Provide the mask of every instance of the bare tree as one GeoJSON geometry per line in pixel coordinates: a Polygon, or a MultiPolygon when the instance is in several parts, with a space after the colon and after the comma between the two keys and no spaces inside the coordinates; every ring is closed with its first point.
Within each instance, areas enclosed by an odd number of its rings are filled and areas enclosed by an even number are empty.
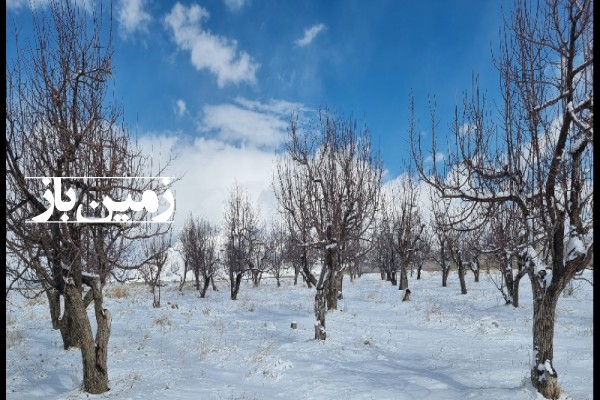
{"type": "Polygon", "coordinates": [[[519,216],[519,212],[512,203],[498,204],[490,216],[490,220],[482,236],[481,253],[493,256],[496,261],[496,268],[501,272],[501,279],[498,283],[492,276],[492,281],[501,293],[507,305],[519,306],[519,293],[520,281],[528,273],[525,267],[526,259],[524,250],[526,246],[525,227],[519,216]]]}
{"type": "Polygon", "coordinates": [[[161,289],[162,285],[161,280],[161,275],[167,262],[171,245],[171,237],[160,236],[151,239],[145,243],[145,249],[146,261],[144,265],[140,268],[140,272],[146,284],[150,286],[153,297],[153,308],[160,308],[161,289]]]}
{"type": "MultiPolygon", "coordinates": [[[[281,280],[284,269],[284,261],[286,260],[287,246],[288,245],[293,243],[286,241],[287,234],[283,221],[277,221],[272,219],[267,232],[265,241],[266,249],[266,254],[265,261],[267,264],[266,270],[271,273],[276,280],[278,288],[281,286],[281,280]]],[[[295,274],[295,284],[297,279],[298,274],[295,274]]]]}
{"type": "MultiPolygon", "coordinates": [[[[81,350],[83,370],[83,389],[90,393],[102,393],[108,390],[107,352],[110,333],[110,312],[104,307],[102,289],[108,278],[140,267],[146,261],[138,240],[167,233],[168,224],[128,224],[116,218],[126,218],[126,214],[113,215],[106,205],[99,207],[95,200],[109,199],[124,200],[128,194],[139,199],[149,190],[162,195],[170,185],[160,186],[156,181],[132,178],[143,176],[150,171],[144,157],[134,147],[124,129],[119,124],[120,112],[108,96],[108,83],[112,73],[111,67],[113,52],[111,37],[111,21],[106,19],[102,9],[95,9],[91,16],[72,2],[51,1],[47,13],[33,11],[34,43],[23,47],[15,27],[16,57],[6,64],[7,85],[6,96],[6,134],[7,278],[11,281],[9,289],[14,287],[13,283],[35,295],[47,293],[53,328],[60,330],[65,349],[76,347],[81,350]],[[66,223],[76,220],[69,210],[76,210],[87,217],[104,219],[104,223],[66,223]],[[94,336],[86,308],[93,303],[97,329],[94,336]],[[32,223],[36,217],[52,223],[32,223]],[[26,177],[52,177],[51,181],[26,177]],[[104,177],[128,177],[124,179],[108,179],[104,177]]],[[[136,213],[136,221],[150,218],[146,208],[136,213]]],[[[165,170],[159,168],[158,175],[165,170]]]]}
{"type": "Polygon", "coordinates": [[[390,203],[388,206],[390,208],[389,215],[391,226],[391,237],[398,264],[400,268],[400,275],[399,290],[404,290],[408,288],[408,280],[407,267],[414,262],[418,243],[425,226],[423,222],[418,202],[419,196],[418,188],[413,178],[409,169],[408,173],[401,177],[398,187],[392,188],[390,203]]]}
{"type": "MultiPolygon", "coordinates": [[[[376,264],[380,270],[382,280],[389,281],[394,287],[397,283],[397,275],[398,264],[396,261],[396,253],[394,247],[394,243],[391,226],[388,207],[382,206],[378,216],[378,220],[374,229],[373,244],[373,250],[370,254],[371,261],[376,264]]],[[[384,200],[381,204],[385,204],[384,200]]]]}
{"type": "MultiPolygon", "coordinates": [[[[446,161],[447,173],[444,177],[440,171],[424,171],[418,131],[411,126],[414,154],[421,177],[437,189],[443,197],[461,199],[477,207],[487,204],[512,203],[524,223],[523,252],[526,272],[532,284],[533,302],[533,329],[531,379],[533,385],[545,398],[557,398],[560,393],[553,361],[554,328],[557,302],[562,291],[571,280],[585,269],[593,257],[592,213],[593,199],[592,174],[593,156],[593,28],[592,1],[551,0],[531,3],[517,0],[511,12],[513,17],[506,22],[496,63],[499,69],[502,96],[501,125],[496,125],[487,107],[485,96],[481,95],[476,84],[470,97],[466,96],[460,113],[457,108],[453,130],[455,142],[446,161]]],[[[434,139],[432,153],[436,152],[434,139]]]]}
{"type": "Polygon", "coordinates": [[[318,258],[315,249],[308,246],[303,245],[304,241],[298,238],[298,233],[292,232],[289,231],[289,226],[286,222],[287,227],[284,242],[285,240],[284,262],[287,264],[291,264],[294,271],[294,285],[297,285],[297,279],[300,274],[309,289],[314,285],[316,285],[316,279],[313,273],[313,268],[318,258]]]}
{"type": "Polygon", "coordinates": [[[292,232],[298,232],[301,246],[317,246],[323,253],[323,263],[319,280],[307,276],[316,284],[315,309],[316,320],[315,339],[325,339],[325,309],[336,309],[341,290],[344,268],[342,264],[349,244],[355,240],[368,240],[367,234],[373,225],[376,211],[379,205],[380,182],[382,170],[380,158],[373,156],[368,129],[358,130],[354,121],[347,121],[321,109],[312,123],[301,130],[295,118],[291,119],[285,156],[279,159],[274,184],[275,192],[279,206],[292,232]]]}
{"type": "Polygon", "coordinates": [[[228,271],[231,289],[231,300],[236,300],[244,274],[250,271],[259,271],[257,264],[257,255],[259,255],[259,247],[264,243],[262,239],[258,212],[253,206],[247,193],[243,193],[237,182],[230,191],[225,205],[224,216],[224,233],[226,236],[225,253],[225,263],[228,271]]]}
{"type": "Polygon", "coordinates": [[[217,271],[217,263],[219,260],[217,256],[217,232],[216,228],[212,226],[208,220],[195,218],[190,215],[183,228],[180,234],[180,239],[182,246],[182,252],[186,270],[192,271],[194,275],[196,290],[200,291],[200,297],[204,298],[207,290],[217,271]],[[203,283],[201,288],[200,279],[203,283]]]}

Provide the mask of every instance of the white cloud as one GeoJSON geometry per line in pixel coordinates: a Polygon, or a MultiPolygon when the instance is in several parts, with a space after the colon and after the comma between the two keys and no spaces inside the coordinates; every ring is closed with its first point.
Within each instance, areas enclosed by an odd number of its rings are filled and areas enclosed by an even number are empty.
{"type": "MultiPolygon", "coordinates": [[[[444,153],[442,152],[437,151],[435,155],[436,163],[439,162],[444,161],[445,157],[444,153]]],[[[430,163],[433,161],[433,157],[430,153],[430,155],[426,156],[424,160],[426,163],[430,163]]]]}
{"type": "Polygon", "coordinates": [[[176,102],[176,115],[180,117],[186,114],[187,110],[187,106],[185,101],[181,99],[178,99],[176,102]]]}
{"type": "Polygon", "coordinates": [[[192,65],[199,70],[207,69],[217,76],[217,82],[220,88],[229,83],[249,82],[254,83],[256,79],[255,75],[259,65],[244,51],[236,52],[237,42],[212,33],[202,29],[201,23],[209,18],[209,12],[197,4],[186,7],[178,2],[164,20],[168,28],[172,31],[175,42],[180,50],[190,51],[192,65]]]}
{"type": "Polygon", "coordinates": [[[309,45],[319,33],[325,29],[325,25],[321,23],[313,26],[309,28],[305,29],[304,36],[301,38],[295,41],[295,43],[299,46],[303,47],[309,45]]]}
{"type": "Polygon", "coordinates": [[[235,12],[236,12],[242,9],[248,2],[247,0],[224,0],[225,4],[230,11],[235,12]]]}
{"type": "Polygon", "coordinates": [[[292,111],[301,109],[301,105],[284,101],[272,100],[267,103],[252,101],[242,98],[235,98],[235,104],[208,105],[203,107],[203,115],[200,121],[199,126],[201,132],[216,132],[218,139],[225,142],[269,148],[273,149],[283,142],[290,117],[292,111]]]}
{"type": "Polygon", "coordinates": [[[117,19],[119,23],[119,32],[122,38],[126,38],[130,37],[136,32],[148,32],[148,26],[152,19],[149,13],[144,9],[147,5],[147,0],[122,0],[117,3],[116,9],[117,19]]]}
{"type": "Polygon", "coordinates": [[[179,181],[174,183],[172,190],[176,204],[176,210],[174,218],[174,229],[176,233],[180,230],[189,214],[205,217],[214,224],[221,224],[225,199],[234,181],[238,182],[241,187],[248,192],[254,203],[260,207],[260,215],[265,220],[275,213],[275,200],[271,187],[271,176],[273,169],[274,155],[273,151],[264,151],[254,147],[237,147],[215,139],[198,138],[192,141],[184,139],[180,134],[170,134],[168,135],[150,135],[140,138],[139,142],[147,154],[152,154],[151,150],[153,146],[153,157],[155,166],[159,158],[158,152],[162,151],[162,161],[166,159],[166,149],[173,145],[177,156],[165,176],[185,176],[179,181]]]}
{"type": "Polygon", "coordinates": [[[193,139],[181,133],[147,134],[141,137],[138,141],[144,152],[152,157],[154,170],[147,172],[154,175],[159,164],[164,165],[172,147],[175,158],[170,167],[163,176],[183,176],[182,180],[175,183],[172,191],[176,200],[175,231],[179,231],[190,213],[205,217],[215,224],[220,224],[222,220],[223,206],[228,192],[235,181],[248,192],[254,203],[260,207],[261,218],[267,220],[276,213],[276,203],[271,184],[275,158],[275,147],[284,141],[289,121],[289,113],[293,110],[302,110],[302,104],[278,100],[264,102],[237,97],[232,103],[204,107],[202,120],[203,132],[213,131],[217,134],[211,137],[200,137],[193,139]]]}

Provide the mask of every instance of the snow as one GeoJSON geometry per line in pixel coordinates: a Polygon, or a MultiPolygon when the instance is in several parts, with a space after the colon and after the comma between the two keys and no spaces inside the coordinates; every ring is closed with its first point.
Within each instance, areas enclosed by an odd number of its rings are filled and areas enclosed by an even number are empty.
{"type": "Polygon", "coordinates": [[[584,243],[578,236],[574,235],[569,238],[566,247],[566,261],[570,261],[577,258],[581,255],[586,255],[586,249],[584,243]]]}
{"type": "MultiPolygon", "coordinates": [[[[53,331],[44,295],[31,302],[12,292],[7,298],[6,395],[8,399],[311,399],[493,399],[498,400],[541,399],[529,382],[532,348],[532,321],[531,286],[527,278],[521,282],[519,309],[504,305],[504,301],[483,268],[479,284],[467,275],[468,295],[461,295],[457,275],[452,271],[446,288],[441,288],[441,272],[423,271],[421,280],[410,277],[411,301],[402,302],[402,292],[375,274],[367,274],[352,282],[344,278],[344,298],[339,301],[339,310],[326,313],[327,340],[314,341],[314,290],[303,285],[293,286],[291,277],[282,279],[282,287],[278,288],[274,279],[264,278],[258,288],[243,280],[238,301],[230,301],[228,282],[217,280],[218,293],[209,289],[204,300],[189,286],[179,293],[176,282],[168,283],[161,293],[161,308],[152,308],[152,294],[142,283],[127,283],[128,296],[120,299],[111,295],[111,287],[106,288],[105,306],[113,314],[108,359],[110,391],[100,395],[87,395],[81,391],[82,373],[80,352],[76,349],[64,351],[59,331],[53,331]],[[290,329],[290,322],[297,322],[298,329],[290,329]]],[[[557,310],[553,365],[564,393],[560,399],[593,399],[593,288],[584,281],[575,281],[574,296],[560,298],[557,310]]],[[[584,277],[592,280],[592,272],[586,270],[584,277]]]]}

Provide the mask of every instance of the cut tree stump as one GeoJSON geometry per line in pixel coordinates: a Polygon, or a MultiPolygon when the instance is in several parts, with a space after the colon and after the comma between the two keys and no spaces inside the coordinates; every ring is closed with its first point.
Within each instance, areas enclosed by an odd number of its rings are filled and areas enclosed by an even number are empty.
{"type": "Polygon", "coordinates": [[[297,324],[294,320],[294,322],[291,322],[291,329],[297,329],[297,324]]]}

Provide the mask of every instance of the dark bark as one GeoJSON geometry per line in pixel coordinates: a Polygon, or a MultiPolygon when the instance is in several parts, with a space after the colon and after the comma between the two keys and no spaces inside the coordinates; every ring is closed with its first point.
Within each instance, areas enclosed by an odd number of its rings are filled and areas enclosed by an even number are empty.
{"type": "Polygon", "coordinates": [[[458,274],[460,283],[461,293],[462,294],[467,294],[467,290],[465,278],[465,268],[463,263],[462,260],[459,254],[458,259],[458,274]]]}
{"type": "Polygon", "coordinates": [[[403,262],[401,262],[400,267],[400,279],[399,290],[403,290],[407,288],[408,288],[408,278],[406,268],[406,264],[403,262]]]}
{"type": "Polygon", "coordinates": [[[326,253],[330,254],[325,258],[330,260],[327,268],[331,271],[327,280],[326,293],[327,310],[337,310],[338,293],[341,293],[341,279],[342,277],[339,271],[338,256],[338,252],[337,247],[329,249],[326,249],[326,253]]]}
{"type": "Polygon", "coordinates": [[[108,391],[107,352],[110,333],[110,313],[103,306],[102,288],[98,279],[90,279],[89,283],[93,296],[94,307],[97,329],[95,340],[87,313],[81,289],[77,289],[77,285],[66,285],[64,293],[65,308],[69,308],[72,313],[73,329],[72,334],[78,335],[82,358],[83,368],[83,388],[87,393],[98,394],[108,391]]]}
{"type": "Polygon", "coordinates": [[[236,300],[240,287],[241,282],[243,277],[243,273],[237,273],[235,277],[235,279],[231,284],[231,300],[236,300]]]}
{"type": "Polygon", "coordinates": [[[209,276],[204,276],[203,282],[203,286],[200,292],[200,296],[201,298],[205,298],[205,296],[211,281],[211,277],[209,276]]]}
{"type": "Polygon", "coordinates": [[[252,279],[254,287],[258,287],[260,285],[260,281],[262,276],[262,271],[256,270],[252,270],[252,279]]]}
{"type": "Polygon", "coordinates": [[[188,264],[187,260],[185,261],[184,262],[184,268],[183,277],[180,283],[179,289],[181,292],[186,282],[187,273],[188,269],[188,264]]]}
{"type": "Polygon", "coordinates": [[[194,268],[195,286],[197,291],[201,290],[200,289],[200,272],[198,268],[194,268]]]}
{"type": "Polygon", "coordinates": [[[534,300],[533,338],[534,360],[531,371],[531,380],[533,385],[544,397],[554,399],[558,397],[559,391],[557,381],[557,375],[553,365],[553,344],[556,307],[558,296],[551,292],[545,294],[534,300]],[[548,372],[547,365],[553,370],[548,372]]]}
{"type": "Polygon", "coordinates": [[[442,287],[447,287],[447,281],[450,270],[450,267],[446,265],[443,265],[442,268],[442,287]]]}

